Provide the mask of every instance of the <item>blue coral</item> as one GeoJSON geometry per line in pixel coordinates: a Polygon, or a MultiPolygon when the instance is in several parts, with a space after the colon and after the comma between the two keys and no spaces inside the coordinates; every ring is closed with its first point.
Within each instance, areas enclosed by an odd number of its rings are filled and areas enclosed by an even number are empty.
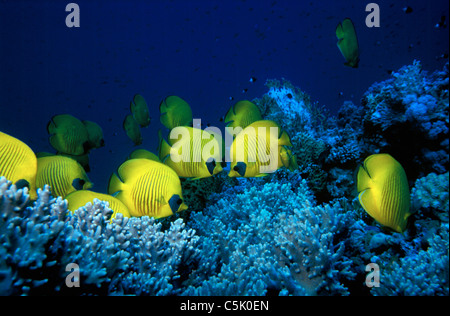
{"type": "Polygon", "coordinates": [[[354,274],[349,269],[350,263],[344,254],[345,245],[334,238],[346,226],[346,216],[338,205],[318,206],[310,202],[310,193],[304,180],[294,195],[290,184],[267,183],[259,186],[254,186],[242,194],[225,194],[216,205],[208,207],[204,212],[193,215],[191,224],[207,242],[207,248],[216,249],[216,273],[205,280],[196,288],[191,288],[188,293],[215,295],[264,295],[269,292],[286,295],[348,294],[346,287],[339,281],[353,278],[354,274]]]}
{"type": "Polygon", "coordinates": [[[411,193],[412,204],[416,211],[427,217],[434,216],[445,222],[449,222],[449,172],[439,175],[432,173],[417,180],[415,185],[411,193]]]}
{"type": "Polygon", "coordinates": [[[447,63],[442,71],[437,71],[430,75],[422,69],[420,62],[416,61],[411,65],[402,67],[399,71],[392,73],[392,78],[380,83],[376,83],[370,87],[363,97],[363,103],[365,115],[364,139],[368,145],[382,151],[388,151],[406,164],[408,168],[417,173],[413,176],[422,176],[431,172],[443,173],[448,170],[449,160],[449,145],[448,141],[449,133],[449,71],[447,63]],[[408,147],[408,155],[398,149],[408,147]]]}
{"type": "Polygon", "coordinates": [[[449,248],[449,243],[448,224],[441,231],[439,235],[435,235],[429,242],[428,248],[400,259],[399,261],[395,261],[388,265],[382,266],[382,278],[380,286],[372,288],[372,294],[377,295],[423,296],[449,296],[449,258],[448,254],[449,248]]]}
{"type": "Polygon", "coordinates": [[[112,211],[106,202],[97,200],[75,211],[73,215],[68,214],[67,201],[52,197],[48,186],[38,190],[38,200],[31,206],[27,206],[29,197],[25,189],[18,190],[5,179],[0,177],[0,207],[2,218],[0,224],[0,253],[3,259],[0,263],[0,294],[7,295],[40,294],[49,293],[74,294],[126,294],[167,295],[179,294],[181,288],[176,285],[186,277],[185,273],[190,265],[195,266],[199,255],[196,245],[197,238],[192,230],[187,230],[181,219],[174,222],[168,230],[161,232],[161,225],[149,217],[126,219],[119,215],[109,223],[112,211]],[[66,287],[65,279],[68,274],[65,269],[70,263],[76,263],[80,268],[80,289],[66,287]]]}

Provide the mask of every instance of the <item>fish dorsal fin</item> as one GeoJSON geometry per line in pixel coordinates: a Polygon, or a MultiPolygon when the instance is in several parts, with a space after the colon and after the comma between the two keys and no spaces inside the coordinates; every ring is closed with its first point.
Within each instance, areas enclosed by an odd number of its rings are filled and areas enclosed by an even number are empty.
{"type": "Polygon", "coordinates": [[[165,114],[168,110],[168,105],[167,107],[166,100],[168,98],[166,98],[161,101],[159,109],[161,114],[165,114]]]}
{"type": "Polygon", "coordinates": [[[285,131],[281,131],[281,129],[280,128],[281,134],[280,136],[279,134],[279,140],[278,145],[281,146],[287,146],[291,147],[293,146],[290,140],[289,136],[285,131]]]}
{"type": "Polygon", "coordinates": [[[143,158],[135,158],[137,159],[132,159],[128,160],[121,165],[118,170],[117,174],[119,179],[122,183],[126,183],[133,180],[141,175],[148,170],[147,165],[153,161],[143,158]]]}
{"type": "Polygon", "coordinates": [[[228,125],[232,124],[233,120],[227,121],[227,118],[232,115],[230,115],[231,113],[234,117],[236,114],[235,109],[235,105],[232,105],[230,109],[227,112],[224,117],[224,122],[225,126],[230,126],[228,125]]]}
{"type": "Polygon", "coordinates": [[[342,23],[341,22],[337,25],[336,30],[336,37],[340,40],[342,40],[343,39],[345,34],[344,32],[342,23]]]}
{"type": "Polygon", "coordinates": [[[56,124],[53,119],[53,117],[52,117],[47,125],[47,130],[50,135],[51,135],[55,133],[55,129],[57,128],[56,124]]]}

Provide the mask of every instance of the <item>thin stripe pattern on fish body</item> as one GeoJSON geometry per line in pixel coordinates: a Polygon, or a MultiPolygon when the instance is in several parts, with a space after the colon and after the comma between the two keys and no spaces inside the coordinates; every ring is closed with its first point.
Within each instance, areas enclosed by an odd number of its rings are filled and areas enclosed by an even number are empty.
{"type": "Polygon", "coordinates": [[[156,170],[151,170],[141,175],[137,180],[133,188],[131,193],[135,208],[138,212],[140,216],[158,216],[157,211],[159,210],[163,203],[158,197],[162,197],[166,195],[165,188],[167,188],[169,175],[163,170],[158,169],[156,170]]]}

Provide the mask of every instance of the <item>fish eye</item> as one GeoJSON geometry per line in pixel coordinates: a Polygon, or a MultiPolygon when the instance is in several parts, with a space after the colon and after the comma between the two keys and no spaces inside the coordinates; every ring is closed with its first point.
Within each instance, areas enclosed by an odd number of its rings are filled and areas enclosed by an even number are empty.
{"type": "Polygon", "coordinates": [[[179,195],[174,195],[170,198],[169,203],[169,205],[171,209],[174,214],[178,211],[179,207],[183,202],[179,195]]]}
{"type": "Polygon", "coordinates": [[[85,180],[78,178],[77,178],[72,181],[72,186],[77,190],[82,190],[84,185],[86,182],[85,180]]]}
{"type": "Polygon", "coordinates": [[[215,159],[211,158],[210,157],[206,163],[207,168],[209,173],[212,175],[213,175],[216,164],[216,163],[215,159]]]}
{"type": "Polygon", "coordinates": [[[240,176],[244,177],[246,172],[247,166],[244,162],[239,162],[234,166],[233,170],[237,172],[240,176]]]}
{"type": "Polygon", "coordinates": [[[30,185],[28,181],[24,179],[22,179],[18,180],[15,184],[17,189],[23,189],[24,187],[28,187],[26,188],[30,189],[30,185]]]}
{"type": "Polygon", "coordinates": [[[207,163],[212,164],[214,167],[216,164],[216,163],[215,159],[210,157],[209,159],[208,157],[207,163]]]}

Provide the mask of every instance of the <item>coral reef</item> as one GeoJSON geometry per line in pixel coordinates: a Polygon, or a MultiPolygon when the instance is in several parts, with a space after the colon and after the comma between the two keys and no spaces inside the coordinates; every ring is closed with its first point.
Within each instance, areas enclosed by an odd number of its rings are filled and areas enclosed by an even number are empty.
{"type": "Polygon", "coordinates": [[[449,67],[448,62],[442,71],[437,71],[430,75],[423,71],[420,62],[416,61],[412,65],[404,66],[397,72],[393,72],[391,78],[383,82],[372,85],[364,95],[362,99],[362,104],[364,108],[364,141],[368,144],[377,148],[381,151],[388,152],[402,162],[408,174],[414,179],[432,172],[443,173],[447,171],[449,167],[449,84],[449,67]],[[408,147],[408,152],[402,149],[408,147]]]}
{"type": "Polygon", "coordinates": [[[439,175],[432,173],[417,180],[414,188],[412,189],[411,196],[413,208],[422,214],[420,215],[431,217],[429,216],[437,217],[440,221],[447,222],[449,221],[449,172],[439,175]]]}
{"type": "Polygon", "coordinates": [[[265,83],[269,90],[261,99],[255,99],[253,102],[260,108],[263,118],[277,122],[289,135],[293,145],[292,152],[297,158],[297,162],[303,176],[307,178],[312,189],[316,192],[322,191],[326,186],[326,182],[327,176],[322,167],[325,158],[328,154],[330,146],[319,137],[333,124],[334,120],[328,116],[325,108],[319,108],[316,104],[312,102],[310,96],[305,93],[298,88],[293,86],[288,80],[283,79],[283,81],[273,80],[269,80],[265,83]]]}
{"type": "Polygon", "coordinates": [[[217,258],[213,265],[217,267],[214,274],[203,280],[200,286],[188,289],[188,294],[227,295],[265,295],[269,293],[284,295],[348,294],[347,289],[340,281],[355,276],[348,270],[350,263],[344,254],[345,246],[336,237],[345,227],[346,220],[341,208],[337,205],[315,206],[305,181],[302,182],[294,195],[290,184],[268,183],[252,187],[242,194],[225,193],[217,204],[208,208],[202,213],[192,214],[190,225],[203,237],[202,241],[210,251],[217,252],[212,258],[217,258]]]}
{"type": "Polygon", "coordinates": [[[268,92],[260,99],[254,101],[262,111],[263,117],[278,122],[290,135],[299,166],[298,170],[281,169],[264,178],[228,178],[225,173],[197,182],[183,180],[183,193],[191,210],[159,221],[148,217],[125,218],[120,215],[111,220],[112,211],[107,202],[97,200],[71,213],[67,211],[67,202],[60,197],[53,197],[48,186],[38,190],[38,198],[34,203],[30,201],[27,188],[19,189],[4,177],[0,179],[0,295],[73,295],[405,295],[449,295],[449,217],[448,64],[441,70],[430,75],[422,70],[419,61],[392,73],[391,79],[372,85],[364,95],[360,106],[346,101],[335,118],[312,102],[310,97],[287,81],[267,81],[268,92]],[[405,232],[398,233],[387,230],[375,222],[359,204],[355,188],[354,170],[365,156],[387,151],[405,167],[411,190],[412,212],[405,232]],[[365,266],[370,263],[380,265],[381,287],[367,287],[365,266]]]}
{"type": "Polygon", "coordinates": [[[85,294],[144,294],[151,295],[178,294],[181,288],[174,289],[174,285],[186,278],[182,271],[191,271],[186,266],[193,264],[199,255],[196,246],[197,238],[192,230],[186,230],[181,218],[174,222],[168,230],[161,232],[161,225],[152,218],[145,217],[128,219],[119,215],[110,222],[111,210],[106,202],[90,203],[75,211],[73,215],[68,214],[66,200],[52,198],[48,186],[38,192],[38,199],[33,206],[27,206],[29,197],[25,189],[18,190],[4,178],[0,178],[1,209],[0,236],[0,253],[3,259],[0,263],[0,295],[85,294]],[[80,287],[68,287],[66,281],[68,274],[65,268],[74,263],[79,266],[79,279],[80,287]]]}
{"type": "Polygon", "coordinates": [[[418,253],[411,254],[397,261],[393,261],[390,266],[386,266],[383,272],[383,283],[378,287],[372,288],[372,294],[390,296],[394,295],[403,296],[449,296],[449,258],[448,254],[449,248],[449,244],[448,223],[445,229],[441,230],[441,234],[435,236],[429,240],[429,244],[427,249],[418,251],[418,253]]]}

